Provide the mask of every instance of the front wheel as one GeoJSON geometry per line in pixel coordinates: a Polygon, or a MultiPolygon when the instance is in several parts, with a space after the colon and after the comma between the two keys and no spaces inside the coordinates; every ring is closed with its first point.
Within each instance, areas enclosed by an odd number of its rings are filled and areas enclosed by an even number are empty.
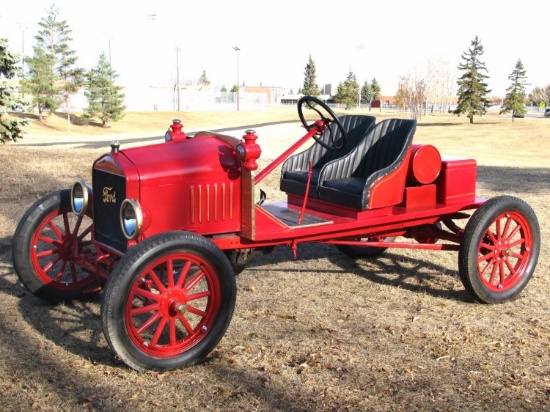
{"type": "Polygon", "coordinates": [[[236,300],[236,282],[230,263],[222,251],[206,238],[189,232],[168,232],[153,236],[136,245],[123,257],[109,277],[103,298],[101,316],[104,334],[111,349],[129,366],[139,371],[172,369],[197,363],[213,350],[225,333],[231,320],[236,300]]]}
{"type": "Polygon", "coordinates": [[[14,234],[13,247],[13,264],[20,280],[27,289],[40,298],[52,302],[79,298],[91,293],[96,293],[100,290],[101,280],[97,275],[86,270],[80,265],[85,256],[89,259],[96,255],[91,243],[91,233],[93,229],[92,219],[88,216],[75,216],[72,212],[70,201],[70,190],[61,190],[47,195],[31,206],[21,219],[14,234]]]}
{"type": "Polygon", "coordinates": [[[483,303],[498,303],[513,299],[524,289],[534,272],[540,250],[540,228],[535,214],[529,205],[520,199],[509,196],[501,196],[490,199],[475,211],[466,226],[459,251],[459,271],[461,279],[466,289],[479,301],[483,303]]]}

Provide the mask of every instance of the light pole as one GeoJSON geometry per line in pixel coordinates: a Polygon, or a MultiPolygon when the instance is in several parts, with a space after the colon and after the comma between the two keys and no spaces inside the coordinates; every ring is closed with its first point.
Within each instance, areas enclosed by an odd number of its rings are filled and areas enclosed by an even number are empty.
{"type": "MultiPolygon", "coordinates": [[[[25,77],[25,31],[27,27],[25,23],[18,23],[21,32],[22,38],[22,45],[21,64],[21,79],[23,80],[25,77]]],[[[23,87],[21,87],[21,96],[25,99],[25,95],[23,91],[23,87]]]]}
{"type": "MultiPolygon", "coordinates": [[[[358,77],[360,64],[360,60],[358,57],[357,70],[357,82],[359,87],[358,88],[358,108],[361,108],[361,85],[359,81],[359,75],[358,77]]],[[[359,52],[359,55],[361,55],[361,51],[363,51],[366,49],[365,48],[364,44],[360,44],[356,46],[356,50],[360,51],[359,52]]]]}
{"type": "Polygon", "coordinates": [[[22,73],[21,71],[21,77],[24,78],[25,73],[25,69],[24,65],[25,59],[24,55],[25,53],[25,31],[27,27],[25,23],[18,23],[21,32],[22,38],[22,45],[21,64],[22,73]]]}
{"type": "Polygon", "coordinates": [[[176,46],[176,78],[177,98],[177,110],[179,113],[180,109],[180,86],[179,67],[179,54],[180,50],[181,50],[179,46],[176,46]]]}
{"type": "Polygon", "coordinates": [[[111,43],[112,37],[110,34],[106,34],[106,38],[108,42],[108,51],[109,65],[111,69],[112,67],[112,62],[111,47],[111,43]]]}
{"type": "Polygon", "coordinates": [[[239,54],[240,48],[235,46],[235,47],[232,48],[236,51],[237,57],[237,111],[241,110],[240,109],[240,95],[239,88],[240,90],[239,81],[239,54]]]}

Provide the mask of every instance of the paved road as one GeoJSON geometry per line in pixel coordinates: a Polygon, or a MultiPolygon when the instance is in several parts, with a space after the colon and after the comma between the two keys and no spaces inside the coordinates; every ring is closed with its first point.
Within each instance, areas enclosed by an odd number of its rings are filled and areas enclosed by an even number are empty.
{"type": "MultiPolygon", "coordinates": [[[[121,134],[98,136],[76,136],[67,135],[61,136],[39,135],[32,135],[26,136],[17,142],[12,144],[17,146],[48,147],[55,146],[89,148],[96,148],[109,147],[110,143],[115,140],[119,141],[122,147],[128,147],[154,143],[159,143],[164,141],[164,132],[159,134],[145,133],[137,133],[125,135],[121,134]]],[[[221,129],[214,129],[206,128],[187,130],[183,129],[187,134],[191,136],[200,131],[209,131],[239,137],[243,135],[246,130],[251,129],[255,130],[260,139],[275,135],[297,138],[303,133],[299,121],[282,121],[280,122],[272,122],[221,129]],[[287,129],[293,131],[290,136],[286,134],[287,129]]]]}

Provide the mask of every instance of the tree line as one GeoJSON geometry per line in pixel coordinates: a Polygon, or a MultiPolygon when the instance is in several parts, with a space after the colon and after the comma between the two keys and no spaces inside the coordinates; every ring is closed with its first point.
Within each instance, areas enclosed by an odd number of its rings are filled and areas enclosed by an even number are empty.
{"type": "MultiPolygon", "coordinates": [[[[457,68],[463,73],[458,79],[454,77],[447,64],[443,62],[428,67],[427,76],[420,76],[415,73],[400,78],[395,98],[396,105],[410,112],[415,119],[420,116],[431,106],[432,110],[450,111],[456,101],[456,108],[451,112],[459,116],[464,115],[473,123],[474,117],[484,115],[490,106],[501,105],[500,114],[512,113],[512,119],[526,116],[526,105],[550,104],[550,84],[544,87],[535,87],[529,95],[526,91],[526,71],[521,60],[517,60],[516,64],[508,78],[511,82],[504,98],[495,99],[489,96],[487,68],[481,58],[484,53],[484,49],[477,35],[472,41],[469,50],[462,54],[462,61],[457,68]]],[[[333,98],[336,103],[343,104],[348,109],[379,99],[381,87],[374,77],[371,83],[367,82],[360,88],[354,73],[349,71],[346,81],[340,83],[333,98]]],[[[318,96],[322,93],[316,82],[316,67],[311,55],[305,67],[303,88],[299,89],[301,93],[318,96]]]]}
{"type": "MultiPolygon", "coordinates": [[[[374,77],[370,83],[367,80],[361,87],[359,84],[354,73],[350,70],[345,81],[339,83],[337,87],[336,93],[333,98],[336,103],[344,104],[347,110],[361,105],[370,105],[373,100],[378,100],[381,95],[381,87],[374,77]]],[[[298,91],[299,94],[318,96],[322,94],[322,90],[317,83],[316,66],[311,54],[305,68],[303,86],[298,91]]]]}
{"type": "MultiPolygon", "coordinates": [[[[78,66],[76,52],[70,48],[71,32],[67,21],[59,18],[59,11],[53,4],[45,17],[41,19],[32,57],[24,57],[24,62],[20,62],[19,56],[8,49],[7,39],[0,39],[0,141],[3,143],[21,138],[26,121],[7,116],[8,111],[24,111],[29,105],[36,109],[41,121],[45,113],[51,113],[61,108],[67,115],[67,121],[70,131],[71,117],[71,97],[83,88],[88,105],[80,117],[87,122],[98,120],[104,128],[109,122],[121,119],[125,112],[123,87],[116,84],[118,74],[112,69],[109,58],[104,53],[100,55],[96,66],[88,70],[78,66]],[[19,89],[8,81],[16,76],[22,78],[19,89]],[[25,93],[31,97],[29,103],[24,99],[25,93]],[[22,72],[27,66],[27,73],[22,72]]],[[[511,82],[503,99],[490,98],[487,82],[488,76],[482,57],[484,49],[480,39],[476,36],[468,50],[462,54],[462,61],[457,68],[463,73],[457,80],[446,64],[441,63],[428,67],[428,73],[424,77],[414,74],[401,77],[395,99],[397,106],[409,111],[415,118],[427,112],[429,106],[449,111],[456,100],[456,108],[451,112],[459,116],[464,114],[473,124],[474,116],[483,116],[491,105],[501,104],[501,113],[512,113],[512,119],[525,116],[527,105],[550,104],[550,84],[544,87],[535,87],[529,95],[526,91],[526,71],[520,58],[508,78],[511,82]]],[[[347,109],[362,105],[368,105],[381,98],[381,86],[375,78],[359,86],[355,73],[350,70],[345,81],[339,83],[333,98],[336,103],[344,104],[347,109]]],[[[298,91],[302,94],[317,96],[323,93],[316,80],[316,67],[311,54],[305,68],[303,87],[298,91]]],[[[204,70],[198,83],[207,87],[210,83],[204,70]]],[[[236,84],[231,91],[236,91],[236,84]]]]}

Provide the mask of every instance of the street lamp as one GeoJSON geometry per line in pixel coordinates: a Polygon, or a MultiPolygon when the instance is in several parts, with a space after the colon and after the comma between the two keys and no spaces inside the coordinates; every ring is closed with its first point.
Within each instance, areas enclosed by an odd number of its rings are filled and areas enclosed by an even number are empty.
{"type": "Polygon", "coordinates": [[[106,38],[108,42],[108,53],[109,63],[110,69],[112,66],[111,49],[111,42],[112,38],[113,38],[111,34],[107,33],[106,36],[106,38]]]}
{"type": "MultiPolygon", "coordinates": [[[[358,57],[357,70],[357,82],[359,86],[358,91],[358,108],[361,108],[361,85],[359,81],[359,74],[360,60],[358,57]]],[[[365,48],[364,44],[360,44],[356,46],[356,50],[357,50],[360,52],[365,50],[365,48]]]]}
{"type": "Polygon", "coordinates": [[[240,90],[239,83],[239,54],[240,48],[235,46],[236,47],[233,47],[237,54],[237,111],[241,110],[240,109],[240,97],[239,88],[240,90]]]}
{"type": "Polygon", "coordinates": [[[181,50],[179,46],[176,46],[176,77],[177,97],[177,110],[179,113],[180,109],[180,86],[179,67],[179,54],[180,50],[181,50]]]}
{"type": "Polygon", "coordinates": [[[22,40],[22,46],[21,63],[21,67],[22,71],[21,74],[21,78],[25,78],[25,66],[24,68],[25,58],[24,56],[25,52],[25,31],[27,27],[28,26],[24,23],[19,22],[18,24],[21,32],[22,40]]]}

